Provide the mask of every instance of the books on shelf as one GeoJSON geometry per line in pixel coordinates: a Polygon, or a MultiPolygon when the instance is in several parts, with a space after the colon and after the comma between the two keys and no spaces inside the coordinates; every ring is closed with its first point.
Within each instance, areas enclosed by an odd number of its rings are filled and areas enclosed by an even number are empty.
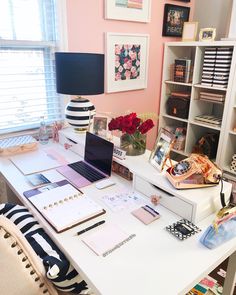
{"type": "Polygon", "coordinates": [[[74,187],[66,180],[63,180],[56,183],[53,183],[43,187],[30,190],[23,193],[42,215],[52,226],[57,232],[61,232],[74,226],[96,217],[100,215],[105,213],[105,210],[99,205],[87,196],[78,190],[74,187]]]}
{"type": "Polygon", "coordinates": [[[201,83],[203,85],[211,86],[219,88],[227,88],[230,68],[231,67],[232,53],[232,48],[228,47],[217,47],[211,48],[206,47],[205,50],[203,62],[203,67],[201,83]]]}
{"type": "Polygon", "coordinates": [[[221,117],[217,117],[213,115],[200,115],[198,116],[197,117],[196,115],[195,120],[211,124],[218,126],[220,126],[222,121],[222,118],[221,117]]]}
{"type": "Polygon", "coordinates": [[[224,102],[225,98],[225,94],[217,93],[210,92],[204,91],[200,91],[199,96],[200,99],[202,100],[206,100],[214,102],[224,102]]]}
{"type": "Polygon", "coordinates": [[[189,83],[190,82],[190,78],[191,60],[189,59],[175,59],[174,68],[174,81],[177,82],[189,83]]]}

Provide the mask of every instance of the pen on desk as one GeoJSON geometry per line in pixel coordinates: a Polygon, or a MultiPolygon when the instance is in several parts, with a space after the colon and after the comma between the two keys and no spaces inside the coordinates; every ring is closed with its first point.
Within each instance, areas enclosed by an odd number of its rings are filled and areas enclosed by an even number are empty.
{"type": "Polygon", "coordinates": [[[106,220],[101,220],[103,221],[100,221],[82,230],[78,232],[77,231],[77,235],[80,235],[98,226],[106,222],[104,221],[106,220]]]}

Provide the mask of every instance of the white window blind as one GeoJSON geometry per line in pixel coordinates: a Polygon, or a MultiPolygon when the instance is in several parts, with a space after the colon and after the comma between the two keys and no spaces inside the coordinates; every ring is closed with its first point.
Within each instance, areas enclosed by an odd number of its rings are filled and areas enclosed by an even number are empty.
{"type": "Polygon", "coordinates": [[[47,123],[62,119],[63,115],[62,105],[59,96],[56,92],[55,79],[54,52],[58,50],[57,29],[56,21],[57,19],[54,0],[0,0],[0,133],[3,133],[28,129],[38,127],[40,116],[44,116],[47,123]]]}

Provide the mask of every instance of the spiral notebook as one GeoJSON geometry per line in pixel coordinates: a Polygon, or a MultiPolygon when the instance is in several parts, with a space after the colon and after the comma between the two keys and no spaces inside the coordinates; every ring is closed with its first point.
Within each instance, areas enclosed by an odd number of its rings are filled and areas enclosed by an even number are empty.
{"type": "Polygon", "coordinates": [[[87,196],[72,186],[68,181],[65,180],[60,182],[52,184],[47,187],[45,187],[24,192],[24,194],[28,199],[37,209],[42,215],[52,226],[57,232],[61,232],[76,225],[98,216],[105,213],[105,211],[102,207],[87,196]]]}
{"type": "Polygon", "coordinates": [[[136,236],[135,234],[129,234],[127,233],[117,226],[113,224],[107,224],[100,229],[83,237],[82,240],[86,245],[98,255],[100,255],[104,257],[108,255],[125,244],[136,236]]]}

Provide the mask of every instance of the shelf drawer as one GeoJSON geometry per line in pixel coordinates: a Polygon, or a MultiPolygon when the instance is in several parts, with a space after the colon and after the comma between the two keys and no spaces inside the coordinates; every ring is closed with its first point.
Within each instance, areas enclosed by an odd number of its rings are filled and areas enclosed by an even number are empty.
{"type": "Polygon", "coordinates": [[[179,215],[184,218],[189,219],[187,220],[193,221],[193,205],[161,189],[140,177],[136,175],[134,179],[134,189],[149,197],[152,195],[156,195],[161,196],[160,204],[162,205],[171,211],[179,215]]]}

